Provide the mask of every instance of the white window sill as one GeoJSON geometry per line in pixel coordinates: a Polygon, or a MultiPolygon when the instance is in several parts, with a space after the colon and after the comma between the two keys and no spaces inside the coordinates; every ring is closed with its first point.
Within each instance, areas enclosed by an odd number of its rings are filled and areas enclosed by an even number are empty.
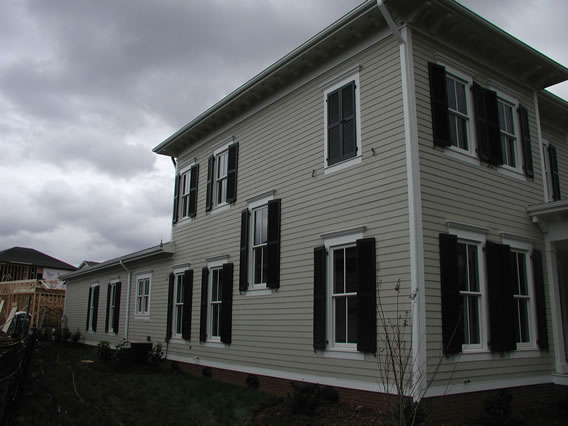
{"type": "Polygon", "coordinates": [[[267,288],[263,287],[265,288],[250,288],[245,292],[247,297],[248,296],[263,296],[270,295],[273,293],[273,289],[267,288]]]}
{"type": "Polygon", "coordinates": [[[189,343],[180,336],[174,336],[176,337],[171,337],[169,341],[170,344],[175,344],[178,345],[185,344],[189,343]]]}
{"type": "Polygon", "coordinates": [[[508,166],[502,165],[497,168],[498,173],[513,178],[524,181],[528,180],[524,174],[519,170],[508,166]]]}
{"type": "Polygon", "coordinates": [[[229,210],[231,206],[231,204],[224,203],[222,204],[217,206],[212,208],[212,209],[210,212],[210,214],[216,214],[229,210]]]}
{"type": "Polygon", "coordinates": [[[180,218],[176,224],[174,225],[178,226],[184,224],[193,222],[191,217],[183,217],[185,218],[180,218]]]}
{"type": "Polygon", "coordinates": [[[142,320],[146,321],[150,320],[150,315],[148,314],[135,314],[134,317],[135,320],[142,320]]]}
{"type": "Polygon", "coordinates": [[[118,333],[113,331],[109,331],[105,333],[107,334],[105,335],[111,336],[115,336],[115,338],[118,334],[118,333]]]}
{"type": "Polygon", "coordinates": [[[219,341],[207,341],[203,343],[202,343],[205,347],[218,348],[225,348],[227,345],[219,341]]]}
{"type": "Polygon", "coordinates": [[[353,166],[357,164],[361,163],[362,159],[361,155],[358,155],[352,158],[333,165],[331,166],[324,167],[324,175],[325,175],[345,169],[353,166]]]}
{"type": "Polygon", "coordinates": [[[465,351],[455,356],[455,360],[459,362],[460,361],[468,362],[492,360],[492,353],[486,350],[479,350],[475,351],[473,350],[467,351],[463,350],[465,351]]]}
{"type": "Polygon", "coordinates": [[[520,348],[515,351],[509,353],[509,358],[512,359],[532,358],[536,358],[541,356],[542,355],[540,350],[532,348],[528,349],[522,349],[520,348]]]}
{"type": "Polygon", "coordinates": [[[331,349],[323,351],[323,357],[326,358],[338,359],[359,360],[364,360],[364,354],[355,350],[345,350],[331,349]]]}
{"type": "Polygon", "coordinates": [[[481,165],[480,161],[475,155],[468,151],[463,150],[458,148],[451,147],[447,147],[444,151],[447,156],[463,161],[472,165],[479,166],[481,165]]]}

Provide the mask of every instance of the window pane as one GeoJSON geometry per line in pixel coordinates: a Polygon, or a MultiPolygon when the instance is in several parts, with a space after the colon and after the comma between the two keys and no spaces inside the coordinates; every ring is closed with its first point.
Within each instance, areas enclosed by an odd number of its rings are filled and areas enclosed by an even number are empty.
{"type": "Polygon", "coordinates": [[[346,308],[347,310],[346,302],[346,298],[340,297],[335,299],[335,341],[339,343],[347,343],[346,334],[346,321],[347,315],[346,308]]]}
{"type": "Polygon", "coordinates": [[[449,120],[450,126],[450,139],[453,146],[458,146],[457,125],[457,118],[454,114],[450,114],[449,120]]]}
{"type": "Polygon", "coordinates": [[[347,299],[348,307],[348,343],[357,343],[357,296],[352,296],[347,299]]]}
{"type": "Polygon", "coordinates": [[[467,129],[467,120],[461,117],[456,117],[457,123],[457,132],[458,144],[457,146],[463,149],[468,150],[467,129]]]}
{"type": "Polygon", "coordinates": [[[467,114],[466,93],[466,89],[464,84],[457,82],[456,81],[456,86],[457,106],[457,110],[463,114],[467,114]]]}
{"type": "Polygon", "coordinates": [[[529,299],[518,299],[517,310],[518,321],[517,340],[519,342],[530,342],[529,323],[529,299]]]}
{"type": "Polygon", "coordinates": [[[448,107],[451,109],[456,110],[457,105],[456,100],[456,93],[454,81],[453,79],[447,78],[446,81],[447,85],[448,107]]]}
{"type": "Polygon", "coordinates": [[[182,330],[181,331],[182,326],[183,306],[177,306],[176,309],[176,334],[181,334],[182,330]]]}
{"type": "Polygon", "coordinates": [[[211,306],[212,318],[212,327],[211,331],[212,335],[216,337],[219,336],[219,316],[220,304],[215,304],[211,306]]]}
{"type": "Polygon", "coordinates": [[[526,257],[525,253],[517,253],[518,274],[519,282],[519,294],[524,295],[529,295],[528,290],[527,278],[526,257]]]}
{"type": "Polygon", "coordinates": [[[519,261],[518,253],[512,253],[513,271],[513,279],[512,277],[514,284],[514,293],[517,294],[521,294],[520,291],[519,284],[519,270],[518,259],[519,261]]]}
{"type": "Polygon", "coordinates": [[[212,273],[212,286],[211,300],[213,301],[217,301],[218,299],[218,280],[219,270],[213,270],[212,273]]]}
{"type": "Polygon", "coordinates": [[[144,296],[144,312],[147,312],[148,310],[149,304],[149,300],[148,296],[144,296]]]}
{"type": "Polygon", "coordinates": [[[334,249],[333,252],[333,266],[334,288],[334,293],[344,293],[344,249],[334,249]]]}
{"type": "Polygon", "coordinates": [[[480,344],[480,335],[479,312],[479,297],[475,296],[465,296],[465,302],[464,304],[466,312],[465,313],[466,321],[465,326],[465,344],[480,344]]]}
{"type": "Polygon", "coordinates": [[[353,292],[357,292],[357,276],[356,253],[356,247],[349,247],[345,249],[346,288],[346,292],[350,293],[353,292]]]}
{"type": "Polygon", "coordinates": [[[466,244],[459,243],[457,244],[458,266],[458,285],[460,290],[468,290],[467,285],[467,263],[466,248],[466,244]]]}
{"type": "Polygon", "coordinates": [[[145,293],[144,293],[145,295],[149,295],[149,281],[147,278],[145,281],[145,293]]]}
{"type": "Polygon", "coordinates": [[[254,274],[254,284],[262,283],[263,271],[263,247],[257,247],[253,249],[254,274]]]}
{"type": "Polygon", "coordinates": [[[472,291],[478,292],[479,290],[478,262],[477,255],[477,246],[468,244],[468,256],[469,278],[469,290],[472,291]]]}

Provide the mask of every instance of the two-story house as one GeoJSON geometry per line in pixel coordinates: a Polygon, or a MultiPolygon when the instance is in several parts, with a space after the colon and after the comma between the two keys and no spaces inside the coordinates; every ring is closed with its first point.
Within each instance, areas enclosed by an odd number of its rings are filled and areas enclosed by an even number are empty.
{"type": "Polygon", "coordinates": [[[568,104],[543,89],[568,79],[568,70],[453,1],[369,0],[275,63],[158,145],[153,151],[176,160],[172,242],[69,273],[66,313],[70,325],[83,329],[87,343],[147,340],[167,342],[167,357],[199,373],[205,366],[217,377],[256,375],[265,390],[296,380],[336,386],[345,401],[378,401],[377,393],[394,392],[380,367],[385,352],[385,325],[397,322],[397,312],[408,316],[402,324],[403,347],[411,352],[408,394],[418,399],[448,396],[479,398],[479,392],[508,387],[547,397],[556,384],[568,385],[566,350],[568,343],[566,279],[567,204],[563,202],[568,156],[568,104]],[[104,327],[96,322],[104,315],[104,327]]]}

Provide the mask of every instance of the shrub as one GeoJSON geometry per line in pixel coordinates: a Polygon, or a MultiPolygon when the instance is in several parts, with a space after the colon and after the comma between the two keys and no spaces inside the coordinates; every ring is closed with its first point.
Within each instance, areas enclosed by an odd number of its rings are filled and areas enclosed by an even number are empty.
{"type": "Polygon", "coordinates": [[[119,364],[123,364],[127,359],[129,355],[130,348],[129,346],[129,342],[125,339],[120,343],[115,345],[114,358],[114,359],[118,361],[119,364]]]}
{"type": "Polygon", "coordinates": [[[64,327],[61,332],[62,338],[66,341],[68,341],[71,337],[71,332],[68,327],[64,327]]]}
{"type": "Polygon", "coordinates": [[[157,366],[165,357],[162,347],[162,343],[157,343],[157,344],[153,346],[151,350],[148,353],[148,363],[152,366],[157,366]]]}
{"type": "Polygon", "coordinates": [[[82,336],[80,331],[81,330],[77,329],[70,335],[71,342],[75,344],[79,342],[82,336]]]}
{"type": "Polygon", "coordinates": [[[105,361],[112,359],[113,355],[112,350],[108,341],[100,341],[97,347],[96,353],[98,358],[105,361]]]}
{"type": "Polygon", "coordinates": [[[291,402],[292,413],[310,416],[315,415],[316,410],[321,404],[321,391],[319,385],[307,383],[299,383],[291,382],[293,392],[287,394],[291,402]]]}
{"type": "Polygon", "coordinates": [[[520,423],[513,418],[511,405],[512,401],[512,395],[510,391],[506,390],[500,390],[495,396],[487,398],[484,403],[485,415],[483,419],[483,424],[490,426],[494,425],[513,426],[517,425],[520,423]]]}
{"type": "Polygon", "coordinates": [[[259,385],[259,380],[258,376],[249,374],[246,379],[246,383],[249,388],[251,388],[258,389],[259,385]]]}

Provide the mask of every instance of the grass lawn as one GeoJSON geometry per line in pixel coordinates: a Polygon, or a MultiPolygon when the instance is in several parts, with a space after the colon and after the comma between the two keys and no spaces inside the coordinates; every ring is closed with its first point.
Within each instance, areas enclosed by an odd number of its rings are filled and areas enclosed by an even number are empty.
{"type": "Polygon", "coordinates": [[[20,405],[17,417],[18,424],[53,425],[71,424],[94,425],[219,425],[227,424],[236,425],[252,424],[257,411],[278,401],[275,397],[262,392],[219,382],[203,377],[193,377],[168,368],[153,369],[147,366],[134,366],[122,368],[112,361],[99,361],[96,356],[96,348],[69,344],[48,345],[39,343],[33,357],[29,376],[20,405]],[[91,364],[82,363],[81,360],[94,360],[91,364]]]}

